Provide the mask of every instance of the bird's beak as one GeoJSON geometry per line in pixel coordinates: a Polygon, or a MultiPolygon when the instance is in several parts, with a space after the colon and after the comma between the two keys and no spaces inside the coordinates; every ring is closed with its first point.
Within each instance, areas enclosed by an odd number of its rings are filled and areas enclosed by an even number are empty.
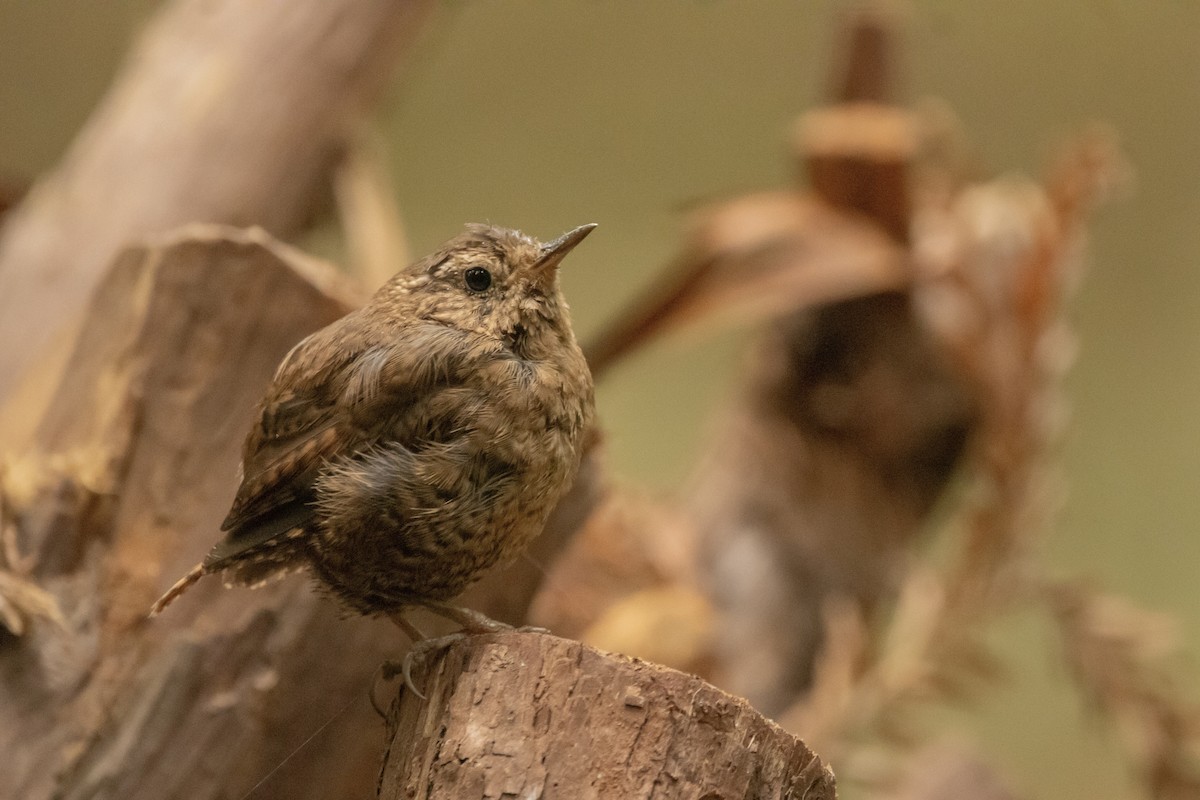
{"type": "Polygon", "coordinates": [[[566,255],[572,250],[598,226],[593,223],[581,226],[570,231],[550,242],[542,245],[539,257],[533,267],[533,273],[547,276],[551,275],[566,255]]]}

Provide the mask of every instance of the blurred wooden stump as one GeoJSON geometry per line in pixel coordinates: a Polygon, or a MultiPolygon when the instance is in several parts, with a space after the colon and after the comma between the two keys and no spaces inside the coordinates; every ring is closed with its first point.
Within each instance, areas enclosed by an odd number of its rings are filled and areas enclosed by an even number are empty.
{"type": "Polygon", "coordinates": [[[699,591],[711,606],[686,617],[706,653],[686,653],[686,662],[770,715],[781,711],[806,691],[823,638],[827,604],[849,601],[869,616],[895,596],[914,542],[953,475],[978,420],[977,400],[912,301],[919,284],[912,241],[913,169],[921,140],[914,113],[893,103],[895,19],[877,7],[848,15],[844,67],[835,73],[832,103],[801,116],[793,142],[809,186],[751,193],[699,209],[664,280],[597,337],[586,351],[598,374],[638,346],[679,327],[704,323],[712,329],[733,320],[758,322],[763,330],[744,362],[737,393],[675,509],[670,525],[648,513],[636,519],[595,519],[555,569],[547,594],[534,607],[556,631],[570,615],[568,630],[639,645],[632,653],[653,653],[655,625],[637,625],[625,608],[636,598],[643,617],[677,621],[676,600],[686,590],[699,591]],[[681,541],[691,563],[673,565],[655,556],[650,539],[681,541]],[[561,586],[587,589],[581,613],[564,614],[561,586]],[[659,613],[649,601],[656,599],[669,607],[659,613]]]}
{"type": "Polygon", "coordinates": [[[382,800],[487,797],[640,798],[732,798],[755,797],[803,800],[832,800],[836,795],[833,774],[801,741],[756,713],[745,701],[725,693],[691,675],[620,656],[606,654],[575,642],[543,634],[515,632],[468,637],[429,657],[427,668],[416,670],[415,680],[429,699],[425,702],[403,689],[389,712],[389,751],[379,782],[382,800]]]}
{"type": "Polygon", "coordinates": [[[817,193],[834,207],[864,214],[878,224],[896,241],[903,243],[909,240],[911,207],[908,170],[918,150],[918,137],[912,113],[905,109],[878,103],[853,102],[811,111],[803,115],[797,126],[794,145],[803,156],[809,181],[817,193]]]}

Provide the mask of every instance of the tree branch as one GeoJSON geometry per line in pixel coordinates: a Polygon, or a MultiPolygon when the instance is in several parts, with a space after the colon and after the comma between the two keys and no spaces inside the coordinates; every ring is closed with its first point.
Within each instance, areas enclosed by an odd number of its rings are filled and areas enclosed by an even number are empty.
{"type": "Polygon", "coordinates": [[[5,398],[59,330],[77,315],[120,247],[191,222],[259,224],[281,238],[292,237],[307,223],[323,193],[327,173],[341,147],[349,121],[359,115],[379,91],[407,41],[432,4],[429,0],[297,0],[293,2],[245,4],[231,0],[178,0],[165,6],[130,56],[121,75],[57,169],[41,181],[7,220],[0,243],[0,340],[23,343],[0,351],[0,399],[5,398]]]}

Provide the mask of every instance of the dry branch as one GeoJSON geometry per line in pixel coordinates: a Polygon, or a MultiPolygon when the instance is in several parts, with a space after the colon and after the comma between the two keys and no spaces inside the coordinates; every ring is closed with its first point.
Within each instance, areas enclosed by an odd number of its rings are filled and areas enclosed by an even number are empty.
{"type": "Polygon", "coordinates": [[[663,276],[645,295],[584,348],[597,379],[616,361],[649,340],[684,326],[703,323],[708,329],[731,322],[757,322],[795,311],[906,286],[910,278],[903,253],[885,235],[863,220],[850,218],[814,198],[791,191],[773,191],[734,198],[693,213],[685,247],[663,276]]]}
{"type": "Polygon", "coordinates": [[[980,406],[980,421],[969,462],[972,485],[944,533],[959,545],[958,557],[945,574],[925,564],[911,568],[888,622],[873,643],[867,640],[862,612],[854,608],[826,619],[827,639],[812,692],[781,717],[785,725],[804,730],[850,781],[889,782],[900,773],[895,764],[910,759],[918,738],[911,725],[916,707],[933,702],[959,702],[1004,674],[1003,665],[987,644],[985,633],[1000,616],[1044,600],[1043,577],[1033,545],[1049,526],[1057,504],[1056,484],[1049,456],[1063,421],[1062,381],[1074,353],[1064,311],[1079,273],[1085,215],[1109,179],[1117,157],[1106,137],[1082,137],[1043,187],[1014,177],[973,186],[948,197],[945,207],[926,207],[922,226],[914,242],[921,277],[914,291],[924,315],[980,406]]]}
{"type": "Polygon", "coordinates": [[[1162,614],[1150,614],[1120,597],[1103,594],[1082,584],[1060,582],[1046,585],[1045,598],[1063,641],[1064,658],[1088,705],[1116,729],[1128,754],[1128,758],[1148,796],[1160,800],[1194,800],[1200,796],[1200,705],[1180,677],[1183,672],[1174,621],[1162,614]]]}
{"type": "Polygon", "coordinates": [[[429,701],[403,691],[389,712],[389,752],[380,780],[380,798],[472,798],[509,797],[584,798],[764,798],[822,800],[835,798],[833,775],[802,742],[759,715],[744,702],[689,675],[624,657],[605,654],[575,642],[541,634],[515,633],[469,637],[432,657],[416,677],[429,701]]]}
{"type": "Polygon", "coordinates": [[[795,139],[797,151],[803,154],[809,180],[816,193],[835,207],[862,213],[879,225],[897,242],[908,242],[911,213],[909,170],[918,148],[918,137],[912,113],[904,109],[880,103],[860,103],[856,102],[810,111],[798,123],[795,139]]]}
{"type": "Polygon", "coordinates": [[[178,0],[166,5],[143,36],[109,94],[63,160],[7,218],[0,244],[0,338],[22,345],[0,349],[0,399],[4,399],[60,328],[74,319],[120,246],[185,224],[207,222],[263,226],[277,236],[291,237],[306,224],[326,193],[327,174],[340,152],[348,127],[375,97],[431,3],[427,0],[302,0],[284,3],[178,0]]]}

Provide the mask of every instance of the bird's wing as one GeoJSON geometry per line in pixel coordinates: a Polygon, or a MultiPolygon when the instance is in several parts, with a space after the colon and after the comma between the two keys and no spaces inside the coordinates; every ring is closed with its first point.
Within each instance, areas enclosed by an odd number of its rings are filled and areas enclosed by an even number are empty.
{"type": "Polygon", "coordinates": [[[461,332],[433,323],[408,325],[400,330],[383,331],[375,336],[346,337],[337,324],[322,330],[297,345],[281,364],[261,406],[259,419],[247,438],[243,449],[242,482],[222,527],[228,534],[205,559],[210,567],[267,542],[311,520],[314,482],[325,463],[370,448],[389,419],[398,414],[406,400],[460,380],[468,352],[461,332]]]}
{"type": "Polygon", "coordinates": [[[221,528],[229,533],[209,554],[205,563],[211,567],[304,524],[312,516],[308,505],[313,477],[323,462],[334,456],[345,438],[338,419],[335,398],[339,375],[358,358],[360,348],[338,346],[338,323],[303,340],[290,351],[281,363],[261,403],[258,418],[244,442],[240,486],[221,528]]]}

